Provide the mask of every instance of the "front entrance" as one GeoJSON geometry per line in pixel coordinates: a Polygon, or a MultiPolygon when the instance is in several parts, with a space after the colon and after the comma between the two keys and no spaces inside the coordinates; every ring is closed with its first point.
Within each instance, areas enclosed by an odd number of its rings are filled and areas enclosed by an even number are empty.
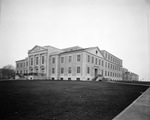
{"type": "Polygon", "coordinates": [[[99,69],[95,68],[95,76],[99,75],[98,74],[98,70],[99,69]]]}

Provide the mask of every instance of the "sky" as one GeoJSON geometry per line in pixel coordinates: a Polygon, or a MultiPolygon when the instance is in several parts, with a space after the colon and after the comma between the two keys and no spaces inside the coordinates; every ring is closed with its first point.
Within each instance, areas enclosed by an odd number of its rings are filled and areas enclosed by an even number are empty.
{"type": "Polygon", "coordinates": [[[101,50],[105,50],[111,53],[119,58],[123,60],[123,67],[139,75],[140,80],[150,80],[150,13],[150,0],[0,0],[0,68],[6,65],[11,64],[15,66],[15,61],[26,58],[29,49],[32,49],[35,45],[44,46],[49,45],[61,49],[74,46],[79,46],[84,48],[97,46],[101,50]]]}

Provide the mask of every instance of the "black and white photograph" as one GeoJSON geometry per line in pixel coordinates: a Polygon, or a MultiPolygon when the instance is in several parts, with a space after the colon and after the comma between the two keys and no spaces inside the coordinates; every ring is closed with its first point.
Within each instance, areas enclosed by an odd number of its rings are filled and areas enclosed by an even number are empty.
{"type": "Polygon", "coordinates": [[[150,0],[0,0],[0,120],[150,120],[150,0]]]}

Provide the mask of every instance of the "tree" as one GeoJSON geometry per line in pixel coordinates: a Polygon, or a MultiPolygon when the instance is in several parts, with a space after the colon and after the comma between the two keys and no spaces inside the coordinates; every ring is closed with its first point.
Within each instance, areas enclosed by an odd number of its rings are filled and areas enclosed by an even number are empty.
{"type": "Polygon", "coordinates": [[[8,65],[4,66],[1,70],[1,75],[3,79],[8,79],[15,78],[15,70],[14,66],[10,65],[8,65]]]}

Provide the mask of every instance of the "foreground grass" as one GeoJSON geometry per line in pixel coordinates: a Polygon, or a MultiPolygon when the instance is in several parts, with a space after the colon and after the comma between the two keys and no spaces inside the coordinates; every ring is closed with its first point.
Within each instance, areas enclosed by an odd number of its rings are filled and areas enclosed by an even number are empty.
{"type": "Polygon", "coordinates": [[[120,84],[115,84],[103,82],[93,82],[61,81],[0,81],[0,119],[5,120],[5,119],[12,120],[110,120],[113,118],[138,97],[144,91],[149,87],[120,84]]]}

